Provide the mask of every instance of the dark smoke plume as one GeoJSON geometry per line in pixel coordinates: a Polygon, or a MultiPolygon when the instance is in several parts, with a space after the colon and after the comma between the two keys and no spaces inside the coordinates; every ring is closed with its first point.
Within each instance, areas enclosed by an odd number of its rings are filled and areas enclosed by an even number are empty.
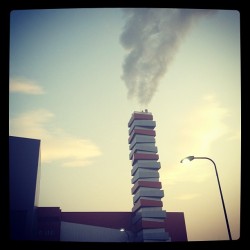
{"type": "Polygon", "coordinates": [[[140,104],[147,105],[151,100],[158,86],[160,80],[168,70],[169,65],[172,61],[183,39],[194,23],[201,17],[212,14],[215,10],[170,9],[158,8],[138,8],[132,9],[124,9],[125,16],[127,20],[120,38],[121,43],[124,48],[128,50],[128,54],[125,59],[123,66],[123,73],[122,78],[125,82],[128,89],[128,97],[137,97],[140,104]]]}

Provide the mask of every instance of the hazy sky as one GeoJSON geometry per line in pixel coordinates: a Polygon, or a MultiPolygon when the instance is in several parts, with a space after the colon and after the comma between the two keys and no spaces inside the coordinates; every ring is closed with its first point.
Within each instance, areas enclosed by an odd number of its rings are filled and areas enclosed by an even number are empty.
{"type": "Polygon", "coordinates": [[[205,10],[137,9],[101,8],[89,9],[78,9],[20,10],[11,12],[10,29],[10,96],[9,103],[10,135],[41,139],[41,172],[39,206],[59,206],[64,211],[131,211],[133,204],[131,192],[131,163],[129,159],[128,130],[128,122],[133,112],[147,108],[153,115],[156,125],[156,144],[158,148],[161,167],[159,172],[165,196],[162,200],[164,210],[173,212],[178,211],[184,212],[188,237],[189,241],[226,240],[228,236],[218,185],[213,164],[207,160],[195,160],[186,165],[180,163],[181,159],[190,155],[210,157],[216,162],[233,239],[239,239],[240,233],[241,110],[240,39],[240,13],[233,10],[205,10]]]}

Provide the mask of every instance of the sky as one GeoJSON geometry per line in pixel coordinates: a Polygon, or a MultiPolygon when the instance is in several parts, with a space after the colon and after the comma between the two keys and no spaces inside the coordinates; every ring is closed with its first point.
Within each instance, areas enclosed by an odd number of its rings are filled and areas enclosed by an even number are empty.
{"type": "Polygon", "coordinates": [[[129,159],[128,130],[128,122],[133,112],[148,109],[156,123],[156,140],[161,168],[159,172],[164,192],[163,209],[169,212],[184,212],[188,241],[208,241],[227,240],[228,236],[218,184],[213,164],[208,160],[198,159],[186,164],[179,163],[185,156],[209,157],[216,163],[230,227],[233,240],[240,238],[241,138],[241,92],[240,37],[240,13],[236,10],[212,10],[164,9],[79,8],[67,9],[16,10],[11,12],[10,21],[9,119],[9,135],[38,139],[41,140],[41,172],[39,206],[47,206],[60,207],[64,211],[132,211],[133,199],[131,192],[131,163],[129,159]]]}

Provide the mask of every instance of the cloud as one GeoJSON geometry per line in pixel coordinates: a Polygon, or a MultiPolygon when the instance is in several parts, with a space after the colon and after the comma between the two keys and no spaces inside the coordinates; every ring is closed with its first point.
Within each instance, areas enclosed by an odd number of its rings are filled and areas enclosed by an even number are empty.
{"type": "Polygon", "coordinates": [[[233,132],[232,132],[231,136],[228,137],[228,141],[236,140],[240,140],[241,138],[241,131],[235,131],[233,132]]]}
{"type": "Polygon", "coordinates": [[[47,110],[43,109],[39,109],[20,114],[20,115],[14,118],[10,119],[10,128],[9,126],[10,135],[37,139],[41,139],[41,163],[48,163],[56,161],[61,161],[61,165],[65,167],[81,167],[92,164],[94,158],[100,156],[101,154],[99,147],[89,140],[77,137],[73,135],[66,133],[63,129],[53,126],[52,119],[54,116],[54,114],[47,110]]]}
{"type": "Polygon", "coordinates": [[[183,143],[182,146],[187,149],[191,141],[192,142],[194,153],[203,153],[208,154],[210,150],[212,143],[219,139],[221,137],[227,134],[231,133],[229,126],[225,121],[226,118],[230,116],[229,110],[221,106],[214,95],[208,95],[203,98],[203,103],[188,113],[184,119],[185,125],[181,132],[180,132],[183,143]]]}
{"type": "MultiPolygon", "coordinates": [[[[166,185],[166,186],[173,185],[181,185],[181,184],[190,182],[191,183],[203,183],[211,177],[211,172],[204,172],[199,169],[192,168],[192,171],[190,171],[190,169],[187,165],[186,167],[180,166],[177,166],[173,167],[169,167],[169,169],[168,171],[164,171],[161,173],[161,177],[166,185]]],[[[186,165],[190,163],[185,164],[186,165]]]]}
{"type": "Polygon", "coordinates": [[[10,119],[9,129],[11,134],[14,135],[20,136],[29,137],[37,139],[46,139],[50,137],[51,136],[49,131],[45,128],[47,123],[54,117],[54,114],[44,109],[37,109],[39,110],[35,110],[24,113],[22,113],[16,117],[10,119]]]}
{"type": "Polygon", "coordinates": [[[37,95],[44,94],[44,92],[43,88],[34,82],[30,80],[18,79],[10,79],[10,83],[9,88],[10,92],[16,93],[20,93],[32,95],[37,95]]]}
{"type": "Polygon", "coordinates": [[[62,166],[67,167],[80,167],[91,164],[94,158],[101,155],[101,151],[94,143],[89,140],[77,138],[70,135],[68,135],[64,132],[56,133],[50,139],[46,140],[45,139],[46,147],[44,145],[42,152],[43,152],[42,159],[46,162],[51,162],[57,160],[63,160],[62,166]],[[56,138],[56,135],[60,136],[60,138],[56,138]]]}
{"type": "Polygon", "coordinates": [[[122,33],[120,37],[120,41],[122,45],[128,52],[123,64],[123,71],[122,78],[127,86],[129,98],[136,96],[140,104],[148,104],[157,90],[159,82],[167,71],[187,33],[198,20],[202,17],[215,13],[215,10],[205,10],[154,8],[136,8],[134,9],[128,8],[123,10],[126,18],[126,22],[122,33]]]}
{"type": "Polygon", "coordinates": [[[182,200],[190,200],[198,197],[202,195],[196,193],[192,193],[190,194],[186,194],[179,196],[178,196],[173,199],[182,200]]]}

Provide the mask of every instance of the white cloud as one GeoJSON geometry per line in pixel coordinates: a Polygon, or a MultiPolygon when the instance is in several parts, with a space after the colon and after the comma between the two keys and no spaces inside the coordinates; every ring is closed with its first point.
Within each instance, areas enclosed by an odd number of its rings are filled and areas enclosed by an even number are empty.
{"type": "MultiPolygon", "coordinates": [[[[179,166],[171,168],[171,166],[168,171],[165,171],[161,173],[161,179],[163,179],[166,186],[173,185],[179,185],[181,184],[190,182],[191,183],[204,183],[207,179],[211,177],[211,171],[200,171],[200,167],[199,169],[194,167],[193,166],[191,170],[189,166],[179,166]]],[[[190,163],[186,163],[185,165],[186,165],[190,163]]],[[[194,165],[194,163],[191,164],[194,165]]]]}
{"type": "Polygon", "coordinates": [[[10,79],[10,81],[9,88],[10,92],[22,93],[24,94],[37,95],[44,94],[44,92],[43,88],[34,82],[30,80],[25,79],[10,79]]]}
{"type": "Polygon", "coordinates": [[[57,160],[63,160],[62,166],[67,167],[79,167],[91,164],[94,157],[101,155],[101,151],[94,143],[89,140],[77,138],[71,135],[67,135],[67,134],[61,131],[60,133],[55,132],[54,135],[51,135],[50,138],[44,140],[42,152],[42,158],[44,162],[49,162],[57,160]]]}
{"type": "Polygon", "coordinates": [[[226,134],[228,134],[230,131],[229,125],[225,122],[225,118],[227,118],[230,114],[228,109],[221,107],[213,95],[209,95],[204,97],[204,103],[196,108],[196,109],[191,111],[184,120],[186,126],[184,128],[181,132],[183,141],[184,141],[183,146],[186,148],[188,148],[186,144],[192,142],[192,144],[195,144],[195,153],[203,153],[207,154],[210,152],[210,148],[213,142],[226,134]]]}
{"type": "Polygon", "coordinates": [[[80,167],[91,164],[91,160],[70,160],[72,161],[67,161],[62,164],[63,167],[80,167]]]}
{"type": "Polygon", "coordinates": [[[16,117],[11,119],[9,125],[10,134],[20,136],[33,138],[38,139],[46,139],[50,137],[51,132],[48,131],[45,127],[45,126],[51,119],[54,116],[53,113],[43,109],[38,109],[40,110],[35,110],[25,113],[23,113],[16,117]]]}
{"type": "Polygon", "coordinates": [[[95,145],[92,141],[74,136],[65,132],[63,129],[53,126],[51,120],[54,116],[52,113],[44,109],[38,109],[40,110],[35,110],[25,113],[20,114],[19,116],[12,119],[10,119],[10,128],[9,126],[10,135],[32,138],[37,139],[41,139],[41,164],[56,161],[62,161],[61,165],[65,167],[80,167],[91,164],[94,158],[100,156],[101,152],[97,145],[95,145]],[[49,121],[49,127],[47,126],[49,121]]]}
{"type": "Polygon", "coordinates": [[[234,131],[234,133],[233,131],[229,137],[228,136],[228,141],[235,140],[240,140],[241,138],[241,131],[234,131]]]}
{"type": "Polygon", "coordinates": [[[196,198],[200,196],[200,194],[195,193],[191,194],[193,193],[189,194],[185,194],[180,196],[178,196],[173,199],[184,200],[190,200],[196,198]]]}

